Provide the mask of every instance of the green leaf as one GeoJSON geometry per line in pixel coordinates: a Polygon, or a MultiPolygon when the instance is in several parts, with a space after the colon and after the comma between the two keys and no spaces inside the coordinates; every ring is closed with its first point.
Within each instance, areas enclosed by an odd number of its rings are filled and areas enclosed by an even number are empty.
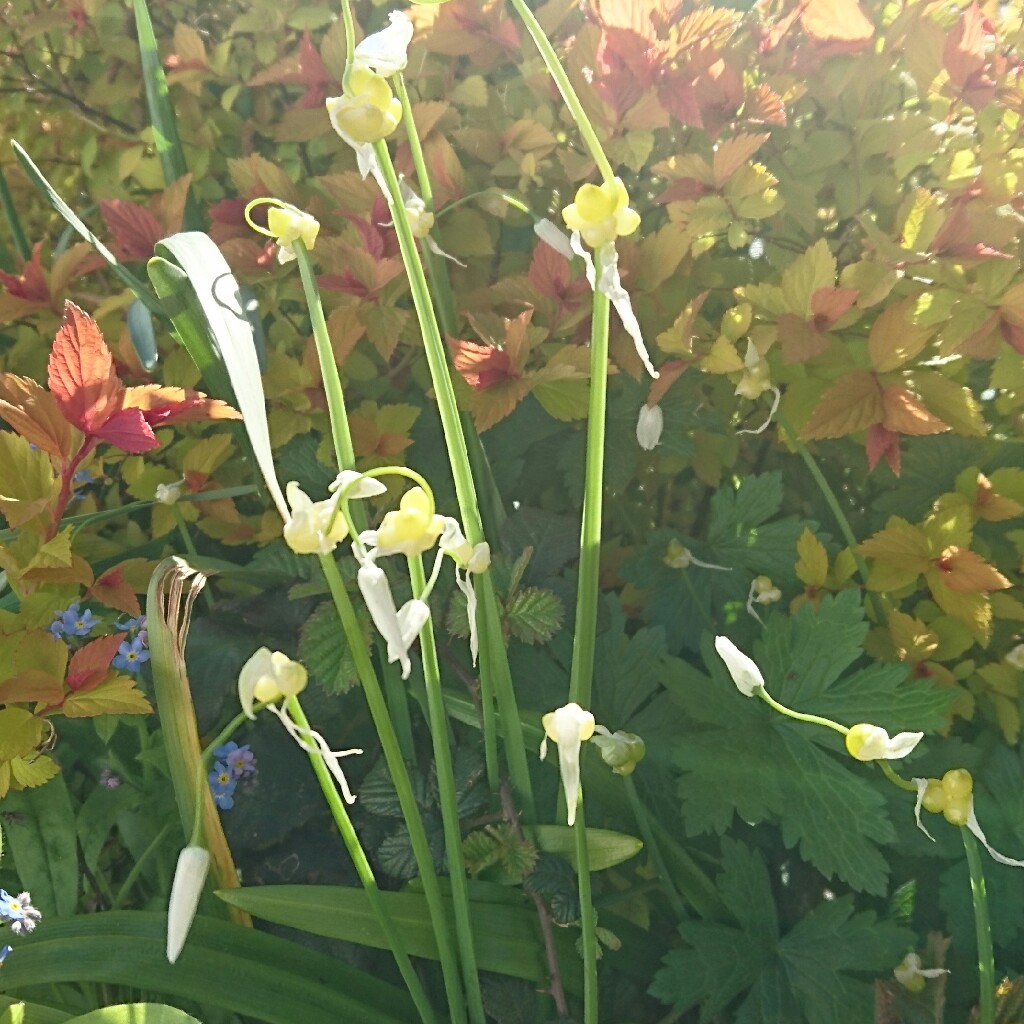
{"type": "Polygon", "coordinates": [[[115,911],[50,922],[18,943],[17,955],[9,958],[0,974],[0,993],[67,982],[121,985],[215,1007],[270,1024],[336,1024],[340,1021],[358,1021],[362,1024],[407,1024],[416,1014],[407,993],[335,958],[274,936],[201,916],[195,920],[187,945],[176,965],[169,964],[165,957],[166,913],[115,911]]]}
{"type": "Polygon", "coordinates": [[[146,1003],[136,1003],[105,1007],[70,1019],[66,1024],[203,1024],[198,1019],[179,1009],[164,1004],[146,1003]]]}
{"type": "Polygon", "coordinates": [[[156,367],[158,360],[158,352],[152,316],[146,305],[140,300],[136,299],[128,308],[126,319],[130,340],[142,366],[148,373],[156,367]]]}
{"type": "MultiPolygon", "coordinates": [[[[218,892],[217,896],[259,918],[315,934],[381,949],[390,948],[362,889],[334,886],[260,886],[218,892]]],[[[494,887],[501,891],[503,902],[484,902],[471,897],[470,911],[479,969],[543,983],[549,977],[535,908],[526,902],[504,903],[509,891],[503,887],[494,887]]],[[[402,936],[409,954],[437,960],[437,947],[425,899],[421,893],[382,891],[379,896],[402,936]]],[[[572,955],[569,935],[556,936],[566,986],[579,992],[580,976],[578,959],[572,955]]],[[[491,887],[473,887],[477,891],[487,892],[491,887]]],[[[450,910],[450,896],[443,897],[450,910]]]]}
{"type": "MultiPolygon", "coordinates": [[[[347,692],[358,685],[359,679],[346,638],[339,628],[337,613],[332,601],[327,601],[320,604],[314,613],[306,621],[300,631],[298,656],[310,672],[328,692],[335,695],[347,692]]],[[[364,632],[369,644],[369,633],[364,621],[364,632]]]]}
{"type": "Polygon", "coordinates": [[[913,939],[912,934],[886,922],[878,922],[872,913],[854,914],[851,896],[824,901],[785,934],[781,936],[768,873],[759,854],[732,840],[723,842],[723,872],[718,881],[719,890],[737,919],[736,927],[692,921],[681,923],[680,932],[688,947],[667,954],[651,988],[652,994],[682,1011],[700,1003],[704,1020],[719,1013],[742,996],[742,1001],[730,1019],[747,1024],[862,1024],[872,1019],[873,991],[870,982],[851,976],[859,971],[867,976],[890,969],[913,939]]]}
{"type": "Polygon", "coordinates": [[[527,644],[547,643],[561,627],[564,619],[565,609],[561,599],[551,591],[531,587],[517,591],[509,602],[506,612],[510,631],[518,639],[527,644]]]}
{"type": "Polygon", "coordinates": [[[25,1002],[0,995],[0,1024],[65,1024],[72,1016],[67,1012],[40,1004],[25,1002]]]}
{"type": "MultiPolygon", "coordinates": [[[[607,829],[587,828],[587,845],[591,872],[596,872],[619,864],[635,856],[643,847],[642,841],[632,836],[607,829]]],[[[573,829],[567,826],[551,825],[539,825],[529,828],[528,833],[542,852],[566,857],[575,870],[576,866],[575,843],[573,829]]]]}

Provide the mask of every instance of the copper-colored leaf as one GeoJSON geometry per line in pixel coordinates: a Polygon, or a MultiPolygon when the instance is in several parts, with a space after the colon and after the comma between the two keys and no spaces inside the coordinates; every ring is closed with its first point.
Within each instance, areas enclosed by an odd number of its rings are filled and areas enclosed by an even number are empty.
{"type": "Polygon", "coordinates": [[[73,655],[69,664],[66,682],[68,688],[74,691],[85,691],[91,689],[104,680],[111,671],[111,663],[125,637],[119,633],[114,633],[89,642],[73,655]]]}
{"type": "Polygon", "coordinates": [[[118,565],[102,574],[94,583],[86,595],[88,599],[97,601],[107,606],[127,613],[132,616],[139,616],[142,611],[134,588],[129,581],[125,579],[123,565],[118,565]]]}
{"type": "Polygon", "coordinates": [[[770,136],[766,133],[757,135],[741,134],[719,143],[714,152],[712,165],[715,188],[722,188],[739,168],[746,164],[770,136]]]}
{"type": "Polygon", "coordinates": [[[159,222],[146,208],[127,200],[101,200],[99,205],[102,216],[113,238],[115,252],[120,259],[144,261],[152,257],[155,246],[167,233],[159,222]]]}
{"type": "Polygon", "coordinates": [[[453,362],[456,369],[473,389],[477,391],[487,390],[498,384],[519,378],[519,374],[508,354],[497,347],[451,338],[449,345],[453,352],[453,362]]]}
{"type": "Polygon", "coordinates": [[[857,48],[866,45],[874,36],[874,26],[864,13],[857,0],[809,0],[801,7],[800,20],[806,34],[816,42],[852,44],[857,48]]]}
{"type": "Polygon", "coordinates": [[[71,302],[66,302],[63,323],[56,335],[48,366],[49,387],[66,419],[87,434],[91,434],[116,411],[123,388],[116,374],[111,353],[95,320],[71,302]]]}
{"type": "Polygon", "coordinates": [[[172,423],[190,422],[206,419],[241,419],[241,414],[222,400],[210,398],[201,392],[177,387],[151,384],[126,388],[120,399],[121,410],[138,410],[151,427],[163,426],[172,423]]]}
{"type": "Polygon", "coordinates": [[[62,415],[54,397],[33,379],[8,373],[0,374],[0,416],[21,436],[47,453],[59,459],[66,459],[71,452],[72,436],[69,425],[62,415]]]}
{"type": "Polygon", "coordinates": [[[881,424],[874,424],[868,430],[865,443],[869,472],[873,471],[880,459],[884,455],[894,475],[899,476],[901,469],[901,456],[899,444],[899,434],[888,429],[881,424]]]}
{"type": "Polygon", "coordinates": [[[1008,588],[1012,585],[1009,580],[972,550],[956,546],[945,549],[935,564],[943,583],[951,590],[962,593],[973,593],[999,590],[1008,588]]]}
{"type": "Polygon", "coordinates": [[[919,399],[902,386],[894,385],[884,389],[882,396],[884,411],[882,422],[885,428],[895,433],[909,435],[930,435],[944,432],[950,429],[949,425],[930,412],[919,399]]]}

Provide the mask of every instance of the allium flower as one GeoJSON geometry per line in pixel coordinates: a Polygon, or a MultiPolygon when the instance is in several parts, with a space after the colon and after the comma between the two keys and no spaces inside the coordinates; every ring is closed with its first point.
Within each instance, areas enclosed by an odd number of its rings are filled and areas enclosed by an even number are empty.
{"type": "Polygon", "coordinates": [[[298,694],[306,687],[308,679],[306,668],[279,651],[272,652],[264,646],[255,652],[241,669],[238,681],[238,690],[241,707],[247,717],[254,720],[253,705],[257,702],[275,702],[285,697],[298,694]]]}
{"type": "Polygon", "coordinates": [[[646,746],[642,738],[635,734],[619,731],[612,733],[604,726],[596,725],[595,732],[590,741],[598,747],[603,761],[617,774],[623,776],[632,774],[640,760],[645,756],[646,746]]]}
{"type": "Polygon", "coordinates": [[[293,551],[299,554],[329,554],[348,534],[347,522],[338,512],[338,501],[336,496],[319,502],[313,502],[295,480],[287,483],[286,494],[291,514],[283,529],[284,540],[293,551]]]}
{"type": "Polygon", "coordinates": [[[890,738],[884,729],[868,723],[860,723],[851,727],[845,738],[845,744],[849,753],[858,760],[863,761],[900,759],[910,754],[924,736],[923,732],[902,732],[890,738]]]}
{"type": "Polygon", "coordinates": [[[580,784],[580,751],[582,742],[592,737],[596,727],[594,716],[573,702],[543,716],[542,722],[545,733],[540,749],[540,759],[546,758],[548,738],[557,744],[561,777],[567,804],[567,823],[570,827],[574,824],[581,791],[580,784]]]}
{"type": "Polygon", "coordinates": [[[146,648],[146,644],[141,633],[130,641],[126,640],[121,643],[112,662],[114,668],[134,674],[139,671],[142,665],[150,659],[150,653],[146,648]]]}
{"type": "Polygon", "coordinates": [[[402,668],[402,678],[407,679],[411,671],[411,663],[408,653],[410,648],[429,618],[429,607],[421,600],[412,599],[397,610],[385,572],[371,560],[367,559],[361,564],[357,574],[357,583],[375,626],[386,642],[388,662],[398,661],[402,668]]]}
{"type": "Polygon", "coordinates": [[[432,499],[420,486],[411,488],[403,494],[398,509],[387,513],[377,531],[367,531],[360,538],[366,546],[376,548],[376,555],[403,554],[409,556],[423,553],[435,544],[445,528],[445,518],[435,513],[432,499]]]}
{"type": "Polygon", "coordinates": [[[11,922],[10,926],[13,933],[18,935],[31,933],[42,918],[41,912],[32,906],[30,893],[22,892],[16,897],[10,895],[6,890],[0,889],[0,917],[11,922]]]}
{"type": "Polygon", "coordinates": [[[206,849],[198,846],[186,846],[179,855],[169,901],[166,953],[169,963],[175,963],[184,945],[198,906],[210,865],[210,855],[206,849]]]}
{"type": "Polygon", "coordinates": [[[154,496],[154,500],[159,503],[167,505],[173,505],[180,499],[186,484],[186,480],[183,476],[182,478],[169,484],[158,484],[155,490],[154,496]]]}
{"type": "Polygon", "coordinates": [[[387,79],[364,66],[354,65],[349,72],[342,97],[329,97],[326,101],[327,109],[332,125],[340,136],[352,146],[369,145],[382,140],[394,132],[401,120],[403,112],[400,100],[393,93],[387,79]]]}
{"type": "Polygon", "coordinates": [[[439,546],[442,552],[451,556],[456,565],[455,574],[456,585],[466,598],[470,648],[472,663],[476,666],[479,650],[479,637],[476,619],[477,600],[472,575],[486,571],[490,564],[490,545],[485,541],[474,546],[470,544],[463,534],[459,523],[454,518],[446,518],[439,546]]]}
{"type": "Polygon", "coordinates": [[[754,661],[738,649],[732,641],[723,636],[717,636],[715,642],[715,649],[724,662],[738,690],[745,696],[753,696],[757,690],[766,688],[762,674],[754,661]]]}
{"type": "Polygon", "coordinates": [[[647,451],[653,450],[660,442],[664,424],[664,416],[659,404],[652,405],[644,404],[640,408],[636,430],[637,441],[641,448],[647,451]]]}

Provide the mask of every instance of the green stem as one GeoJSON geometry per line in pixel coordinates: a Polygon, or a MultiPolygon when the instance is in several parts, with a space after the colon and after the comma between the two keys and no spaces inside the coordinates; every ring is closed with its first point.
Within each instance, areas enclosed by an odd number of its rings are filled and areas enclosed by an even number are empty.
{"type": "Polygon", "coordinates": [[[762,686],[756,690],[757,695],[776,711],[792,719],[829,728],[845,736],[849,733],[850,729],[824,717],[811,714],[798,712],[783,705],[775,700],[762,686]]]}
{"type": "Polygon", "coordinates": [[[994,1000],[996,984],[993,948],[985,881],[981,858],[976,839],[967,827],[960,827],[969,868],[977,938],[979,987],[979,1016],[977,1024],[995,1024],[995,1004],[994,1000]]]}
{"type": "Polygon", "coordinates": [[[110,905],[110,910],[117,910],[122,906],[141,875],[144,868],[150,858],[163,847],[164,841],[175,825],[169,821],[158,833],[135,862],[110,905]]]}
{"type": "MultiPolygon", "coordinates": [[[[421,653],[440,804],[464,986],[466,990],[470,1021],[474,1024],[486,1024],[475,953],[466,873],[462,851],[462,839],[452,759],[448,735],[449,727],[444,705],[432,620],[428,620],[420,635],[421,653]]],[[[408,558],[409,571],[414,595],[422,595],[426,582],[421,555],[408,558]]]]}
{"type": "MultiPolygon", "coordinates": [[[[386,197],[392,215],[410,285],[444,433],[465,535],[471,545],[484,541],[481,518],[471,469],[444,346],[432,305],[423,267],[400,195],[399,183],[387,146],[379,141],[373,148],[389,192],[386,197]]],[[[532,820],[534,802],[516,700],[500,627],[500,617],[490,572],[484,572],[476,579],[479,588],[478,621],[481,638],[481,678],[486,674],[493,682],[499,711],[503,719],[506,756],[510,777],[527,820],[532,820]]]]}
{"type": "MultiPolygon", "coordinates": [[[[423,1024],[435,1024],[436,1017],[420,980],[414,969],[395,924],[382,901],[375,877],[333,778],[320,751],[311,747],[306,751],[331,813],[365,891],[369,905],[386,937],[400,973],[418,1010],[423,1024]]],[[[288,712],[299,727],[308,731],[311,727],[296,696],[290,696],[287,702],[288,712]]]]}
{"type": "MultiPolygon", "coordinates": [[[[776,420],[783,429],[817,485],[830,510],[851,553],[863,582],[866,587],[869,574],[867,564],[857,550],[858,541],[834,491],[822,472],[816,460],[780,411],[776,416],[776,420]]],[[[885,609],[879,594],[869,593],[868,597],[874,607],[878,621],[885,621],[885,609]]]]}
{"type": "Polygon", "coordinates": [[[597,973],[598,943],[596,931],[597,919],[592,897],[584,808],[582,799],[577,806],[576,818],[573,828],[580,903],[584,981],[584,1009],[583,1024],[598,1024],[598,982],[597,973]]]}
{"type": "Polygon", "coordinates": [[[9,190],[3,170],[0,164],[0,206],[3,210],[9,227],[14,245],[22,262],[28,262],[31,258],[32,253],[31,248],[22,228],[15,204],[9,190]]]}
{"type": "Polygon", "coordinates": [[[623,776],[623,782],[628,799],[647,851],[653,861],[658,874],[660,884],[678,920],[684,920],[687,914],[684,902],[678,891],[670,874],[651,826],[647,810],[639,795],[632,775],[623,776]]]}
{"type": "Polygon", "coordinates": [[[339,616],[381,745],[407,828],[433,927],[453,1024],[461,1024],[466,1021],[466,1008],[459,978],[458,961],[452,939],[450,927],[424,826],[408,772],[382,690],[376,676],[356,614],[336,564],[330,555],[321,555],[320,562],[339,616]]]}
{"type": "Polygon", "coordinates": [[[595,292],[593,299],[590,364],[590,393],[588,414],[586,468],[581,533],[581,543],[572,665],[569,688],[569,699],[587,708],[591,700],[599,591],[600,554],[608,365],[609,298],[601,292],[595,292]]]}
{"type": "Polygon", "coordinates": [[[910,792],[917,793],[917,787],[914,783],[899,776],[889,764],[887,760],[882,759],[877,762],[883,773],[889,781],[901,789],[910,792]]]}
{"type": "MultiPolygon", "coordinates": [[[[202,826],[203,793],[207,786],[207,774],[214,751],[228,741],[238,728],[247,722],[248,718],[243,712],[239,712],[202,751],[196,766],[193,826],[188,845],[197,846],[203,845],[202,826]]],[[[260,704],[254,707],[254,711],[266,705],[260,704]]]]}
{"type": "Polygon", "coordinates": [[[542,57],[560,93],[579,129],[583,141],[606,183],[614,180],[615,175],[591,123],[553,47],[533,12],[524,0],[511,0],[513,6],[523,22],[542,57]]]}

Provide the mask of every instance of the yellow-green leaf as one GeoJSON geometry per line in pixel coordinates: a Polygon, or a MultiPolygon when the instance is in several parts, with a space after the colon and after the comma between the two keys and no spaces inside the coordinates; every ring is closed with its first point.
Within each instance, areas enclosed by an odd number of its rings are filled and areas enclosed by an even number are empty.
{"type": "Polygon", "coordinates": [[[47,509],[55,498],[59,485],[52,468],[49,457],[40,449],[33,449],[28,440],[14,433],[5,431],[0,433],[0,463],[3,467],[3,481],[0,485],[0,509],[12,527],[20,527],[47,509]]]}

